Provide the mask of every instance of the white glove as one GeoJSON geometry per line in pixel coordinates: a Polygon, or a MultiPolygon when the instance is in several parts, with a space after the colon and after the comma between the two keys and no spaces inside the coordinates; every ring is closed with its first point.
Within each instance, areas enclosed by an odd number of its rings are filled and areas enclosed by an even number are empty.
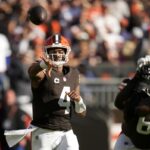
{"type": "Polygon", "coordinates": [[[137,70],[139,70],[144,66],[148,64],[150,64],[150,55],[146,55],[148,56],[143,57],[139,59],[138,58],[137,65],[137,70]]]}

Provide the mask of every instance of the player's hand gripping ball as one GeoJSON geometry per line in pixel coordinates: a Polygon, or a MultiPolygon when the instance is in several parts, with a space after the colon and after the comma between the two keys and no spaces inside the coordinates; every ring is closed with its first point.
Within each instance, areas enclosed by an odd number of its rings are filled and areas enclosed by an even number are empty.
{"type": "Polygon", "coordinates": [[[28,10],[28,18],[33,24],[38,25],[42,24],[42,23],[46,22],[47,18],[47,13],[44,7],[40,6],[41,5],[37,5],[32,7],[28,10]]]}

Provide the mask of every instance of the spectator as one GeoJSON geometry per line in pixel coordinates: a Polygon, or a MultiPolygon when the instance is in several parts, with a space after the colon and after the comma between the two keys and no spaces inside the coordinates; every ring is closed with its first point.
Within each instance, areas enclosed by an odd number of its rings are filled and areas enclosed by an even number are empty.
{"type": "Polygon", "coordinates": [[[31,104],[32,98],[30,82],[30,79],[28,74],[27,71],[29,67],[29,66],[33,61],[33,52],[29,50],[25,53],[22,54],[18,54],[18,56],[13,56],[11,59],[11,61],[8,69],[7,74],[10,80],[11,84],[11,88],[15,91],[18,103],[20,108],[28,113],[29,113],[30,116],[32,116],[31,104]]]}
{"type": "MultiPolygon", "coordinates": [[[[11,89],[8,89],[5,94],[3,104],[3,109],[4,115],[2,124],[2,128],[6,130],[22,129],[27,127],[29,124],[31,119],[29,115],[28,115],[24,112],[19,109],[21,108],[19,108],[17,103],[16,96],[15,92],[11,89]]],[[[14,147],[13,146],[12,150],[26,150],[26,147],[29,142],[27,139],[25,139],[22,141],[14,147]]],[[[10,150],[8,149],[10,148],[6,149],[6,150],[10,150]]]]}

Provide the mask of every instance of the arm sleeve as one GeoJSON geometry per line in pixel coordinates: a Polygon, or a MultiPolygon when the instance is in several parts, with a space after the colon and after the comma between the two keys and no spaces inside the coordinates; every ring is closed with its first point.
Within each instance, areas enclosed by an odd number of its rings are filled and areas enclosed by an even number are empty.
{"type": "Polygon", "coordinates": [[[139,79],[138,75],[135,75],[127,84],[124,89],[119,92],[115,99],[114,105],[119,109],[122,110],[123,109],[126,102],[132,94],[138,84],[139,79]]]}

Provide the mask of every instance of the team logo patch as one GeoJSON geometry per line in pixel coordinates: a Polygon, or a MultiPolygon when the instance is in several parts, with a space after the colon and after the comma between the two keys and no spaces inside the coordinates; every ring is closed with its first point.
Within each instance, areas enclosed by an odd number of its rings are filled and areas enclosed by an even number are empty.
{"type": "Polygon", "coordinates": [[[54,83],[58,84],[59,82],[60,84],[60,79],[58,78],[54,78],[54,83]]]}

